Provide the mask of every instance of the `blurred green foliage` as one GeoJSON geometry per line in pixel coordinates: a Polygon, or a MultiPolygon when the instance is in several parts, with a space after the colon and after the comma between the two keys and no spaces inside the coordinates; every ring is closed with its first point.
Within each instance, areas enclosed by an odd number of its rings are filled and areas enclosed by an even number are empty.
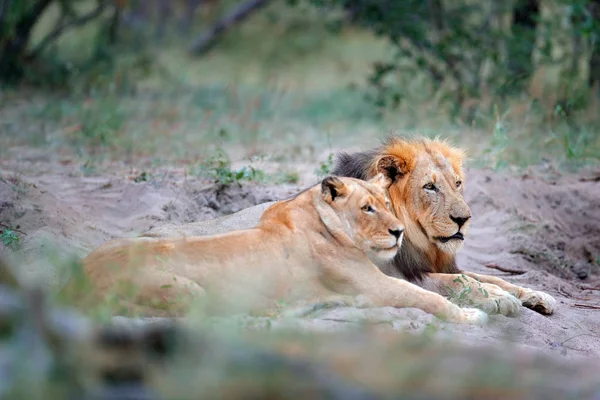
{"type": "MultiPolygon", "coordinates": [[[[488,143],[482,153],[487,165],[498,167],[539,161],[544,152],[572,162],[597,158],[600,141],[595,133],[600,121],[595,83],[600,77],[600,55],[598,51],[599,4],[591,0],[557,0],[543,4],[537,0],[491,1],[456,1],[319,0],[276,2],[257,11],[252,19],[227,29],[211,53],[199,58],[187,53],[186,48],[195,36],[243,1],[219,0],[215,17],[207,17],[203,8],[194,15],[192,30],[163,38],[153,35],[160,8],[133,23],[131,15],[139,4],[157,8],[157,1],[59,0],[4,1],[0,2],[0,84],[31,89],[47,97],[24,110],[17,107],[1,115],[7,133],[16,132],[9,144],[30,138],[32,143],[69,143],[80,153],[117,150],[118,156],[172,151],[181,157],[209,142],[239,143],[249,148],[274,143],[299,147],[300,136],[312,145],[325,133],[334,140],[376,131],[387,134],[390,127],[463,138],[468,134],[484,138],[488,143]],[[530,155],[533,143],[540,153],[530,155]]],[[[183,2],[169,2],[177,13],[186,15],[183,2]]],[[[0,97],[0,104],[10,105],[10,98],[0,97]]]]}
{"type": "MultiPolygon", "coordinates": [[[[457,115],[466,101],[486,95],[503,97],[509,94],[518,94],[526,88],[536,68],[549,64],[570,63],[562,78],[571,87],[578,78],[577,63],[582,61],[580,51],[588,50],[583,62],[590,63],[589,83],[596,81],[600,73],[591,63],[598,55],[597,44],[600,32],[598,2],[591,0],[558,0],[547,3],[548,12],[544,13],[538,0],[516,0],[511,2],[418,0],[401,1],[385,0],[310,0],[317,8],[340,7],[346,11],[345,21],[368,29],[390,41],[396,52],[390,60],[375,63],[369,79],[371,100],[379,107],[397,107],[404,100],[412,100],[414,96],[409,89],[412,81],[426,77],[421,82],[423,92],[451,105],[451,115],[457,115]]],[[[557,96],[572,95],[569,99],[558,99],[562,107],[572,109],[581,108],[584,104],[573,104],[574,90],[564,90],[557,96]]]]}

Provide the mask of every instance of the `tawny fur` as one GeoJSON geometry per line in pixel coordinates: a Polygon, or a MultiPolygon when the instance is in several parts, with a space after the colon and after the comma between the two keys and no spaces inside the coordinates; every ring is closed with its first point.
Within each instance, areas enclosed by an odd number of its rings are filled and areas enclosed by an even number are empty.
{"type": "Polygon", "coordinates": [[[451,146],[446,141],[421,137],[407,138],[391,137],[381,146],[373,150],[351,154],[340,152],[333,173],[340,176],[368,179],[380,172],[392,179],[389,194],[395,213],[405,224],[405,242],[393,262],[379,265],[380,269],[390,276],[402,277],[442,294],[460,291],[467,287],[474,289],[471,296],[474,303],[488,312],[509,315],[517,314],[520,304],[550,315],[555,309],[555,300],[547,294],[516,286],[498,278],[463,272],[456,266],[456,254],[462,247],[470,225],[471,212],[463,197],[466,176],[463,170],[465,151],[451,146]]]}
{"type": "Polygon", "coordinates": [[[386,190],[390,181],[380,174],[368,182],[356,179],[332,177],[291,199],[276,203],[265,212],[256,228],[212,236],[177,238],[141,238],[116,240],[99,247],[84,259],[84,272],[91,283],[90,293],[80,293],[80,297],[102,302],[112,295],[118,300],[118,305],[145,315],[183,315],[195,299],[205,299],[209,311],[219,313],[269,309],[280,302],[301,302],[342,301],[361,306],[418,307],[441,318],[460,323],[483,323],[486,319],[486,314],[477,309],[461,308],[439,295],[402,280],[384,275],[373,262],[385,262],[392,259],[401,243],[403,226],[390,210],[386,190]]]}

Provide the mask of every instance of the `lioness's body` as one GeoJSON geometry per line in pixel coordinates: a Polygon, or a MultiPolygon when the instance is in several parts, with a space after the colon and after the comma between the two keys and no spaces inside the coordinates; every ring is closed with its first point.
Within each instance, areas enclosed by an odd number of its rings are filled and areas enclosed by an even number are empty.
{"type": "MultiPolygon", "coordinates": [[[[279,203],[268,209],[255,228],[208,236],[160,239],[142,238],[119,240],[107,243],[85,258],[83,267],[99,292],[108,292],[117,280],[134,282],[142,280],[143,297],[142,302],[165,295],[165,289],[171,289],[175,297],[181,290],[197,295],[209,294],[214,303],[229,308],[241,299],[244,304],[254,303],[249,309],[261,309],[269,306],[270,300],[294,301],[309,298],[318,299],[333,292],[319,282],[319,252],[325,250],[335,238],[325,229],[314,231],[309,226],[320,218],[314,207],[310,209],[297,208],[297,203],[307,199],[312,193],[305,192],[296,201],[279,203]],[[155,280],[161,281],[162,285],[144,284],[155,280]],[[170,284],[171,288],[163,287],[170,284]]],[[[348,258],[360,263],[365,261],[365,255],[359,249],[349,249],[348,258]]]]}
{"type": "Polygon", "coordinates": [[[373,264],[372,260],[392,260],[402,240],[402,225],[388,209],[385,187],[389,183],[380,175],[369,182],[348,178],[331,178],[289,200],[277,203],[266,210],[256,228],[211,236],[157,239],[143,238],[117,240],[101,246],[84,259],[84,270],[93,287],[91,295],[101,299],[115,292],[120,304],[148,315],[179,315],[189,307],[190,299],[206,297],[212,310],[231,311],[266,309],[280,301],[323,301],[355,298],[364,306],[418,307],[441,318],[463,323],[482,323],[486,313],[473,309],[460,308],[437,294],[424,290],[405,281],[386,276],[373,264]],[[126,286],[137,289],[128,293],[126,286]]]}

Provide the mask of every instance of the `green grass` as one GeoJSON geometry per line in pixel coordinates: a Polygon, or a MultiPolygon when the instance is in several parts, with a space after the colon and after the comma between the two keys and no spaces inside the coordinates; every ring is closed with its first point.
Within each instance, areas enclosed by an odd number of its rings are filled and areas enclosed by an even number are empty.
{"type": "Polygon", "coordinates": [[[334,154],[330,153],[325,161],[319,164],[319,167],[315,169],[315,175],[320,178],[322,178],[326,176],[331,173],[332,170],[334,165],[334,154]]]}
{"type": "Polygon", "coordinates": [[[19,250],[21,243],[21,236],[14,228],[8,227],[0,226],[0,240],[3,244],[6,247],[13,250],[19,250]]]}
{"type": "Polygon", "coordinates": [[[217,183],[224,185],[244,181],[249,181],[264,182],[267,178],[266,172],[252,166],[244,166],[236,170],[232,169],[231,162],[228,155],[222,149],[217,148],[215,153],[201,163],[192,167],[190,171],[192,175],[198,176],[202,178],[214,180],[217,183]]]}

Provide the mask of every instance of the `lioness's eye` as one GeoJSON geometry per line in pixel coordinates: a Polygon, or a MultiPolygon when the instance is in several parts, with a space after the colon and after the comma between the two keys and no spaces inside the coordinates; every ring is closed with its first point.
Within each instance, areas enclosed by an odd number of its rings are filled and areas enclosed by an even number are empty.
{"type": "Polygon", "coordinates": [[[426,190],[434,191],[436,188],[434,184],[432,183],[428,183],[422,187],[426,190]]]}
{"type": "Polygon", "coordinates": [[[374,210],[373,207],[369,205],[366,205],[362,207],[362,210],[365,212],[371,213],[375,211],[374,210]]]}
{"type": "Polygon", "coordinates": [[[456,182],[456,186],[457,188],[461,188],[462,184],[462,180],[461,182],[460,180],[456,182]]]}

